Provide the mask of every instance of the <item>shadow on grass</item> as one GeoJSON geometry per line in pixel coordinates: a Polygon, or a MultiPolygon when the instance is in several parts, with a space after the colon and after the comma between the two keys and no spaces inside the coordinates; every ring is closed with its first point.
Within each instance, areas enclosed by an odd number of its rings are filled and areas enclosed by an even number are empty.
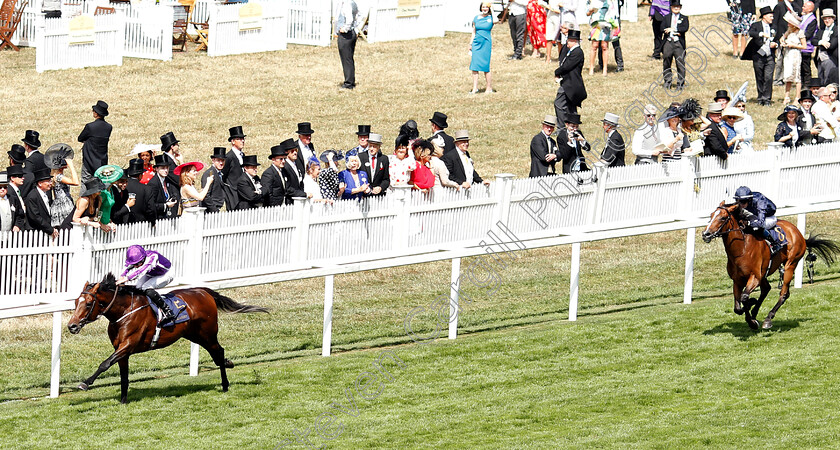
{"type": "MultiPolygon", "coordinates": [[[[171,381],[163,385],[155,387],[143,387],[139,382],[160,379],[160,377],[143,377],[130,380],[128,391],[128,401],[132,402],[150,398],[175,398],[201,392],[216,391],[223,395],[220,378],[212,383],[190,384],[177,384],[174,377],[164,377],[171,381]]],[[[120,395],[119,383],[105,383],[91,388],[101,391],[99,396],[89,396],[70,401],[69,405],[83,405],[100,402],[112,398],[118,400],[120,395]]],[[[263,383],[258,377],[244,380],[230,379],[231,387],[247,385],[258,385],[263,383]]],[[[79,389],[71,389],[66,392],[79,392],[79,389]]]]}
{"type": "Polygon", "coordinates": [[[773,321],[773,327],[769,330],[751,330],[745,321],[735,321],[721,324],[714,327],[703,332],[703,335],[730,334],[742,341],[746,341],[755,336],[764,335],[771,333],[779,333],[786,332],[799,327],[801,323],[811,320],[809,317],[804,319],[776,320],[773,321]]]}

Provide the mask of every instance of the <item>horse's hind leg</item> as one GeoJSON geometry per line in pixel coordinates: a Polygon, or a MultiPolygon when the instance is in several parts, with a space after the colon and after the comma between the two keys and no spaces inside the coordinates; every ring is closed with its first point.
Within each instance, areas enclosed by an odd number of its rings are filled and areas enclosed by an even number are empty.
{"type": "Polygon", "coordinates": [[[785,302],[789,295],[790,283],[793,278],[796,264],[789,264],[786,265],[784,273],[783,285],[780,294],[779,299],[775,306],[771,309],[763,322],[762,327],[764,329],[770,329],[772,326],[772,320],[775,316],[778,310],[785,302]]]}
{"type": "Polygon", "coordinates": [[[215,363],[220,369],[222,384],[222,388],[224,392],[228,391],[229,383],[226,373],[226,368],[230,368],[234,367],[233,363],[224,357],[224,350],[218,342],[217,336],[213,335],[214,336],[200,336],[190,340],[203,347],[210,355],[215,363]]]}
{"type": "Polygon", "coordinates": [[[129,370],[128,357],[125,358],[118,361],[120,371],[121,395],[120,402],[124,404],[127,403],[127,396],[129,380],[129,370]]]}

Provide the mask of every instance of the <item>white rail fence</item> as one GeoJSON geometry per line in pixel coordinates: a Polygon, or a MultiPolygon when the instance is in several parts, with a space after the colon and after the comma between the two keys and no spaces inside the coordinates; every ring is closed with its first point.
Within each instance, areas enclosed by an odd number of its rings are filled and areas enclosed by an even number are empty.
{"type": "MultiPolygon", "coordinates": [[[[684,303],[692,301],[695,228],[705,224],[711,211],[741,184],[768,194],[779,206],[778,215],[797,215],[800,230],[805,229],[805,213],[840,209],[840,184],[835,180],[840,170],[840,142],[796,149],[733,155],[724,163],[713,157],[655,165],[632,166],[608,169],[599,167],[583,176],[591,181],[580,184],[578,176],[567,175],[515,180],[511,174],[500,174],[489,187],[475,186],[465,194],[443,189],[426,195],[400,188],[386,196],[360,202],[343,200],[332,207],[297,198],[294,206],[205,214],[201,208],[189,209],[179,218],[160,221],[153,229],[148,223],[122,226],[110,234],[76,228],[65,232],[54,243],[37,231],[0,235],[0,267],[3,273],[0,288],[0,318],[52,312],[60,332],[61,311],[70,309],[85,280],[97,281],[109,271],[119,271],[127,247],[137,243],[171,256],[176,284],[224,288],[326,276],[325,319],[322,354],[330,354],[333,276],[337,274],[452,259],[453,281],[460,275],[460,258],[486,254],[490,245],[514,245],[528,249],[573,244],[569,320],[576,320],[581,242],[687,229],[684,303]],[[258,252],[248,251],[256,241],[262,243],[258,252]],[[501,226],[509,236],[499,238],[501,226]]],[[[450,338],[456,338],[458,293],[453,289],[450,338]]],[[[193,347],[191,373],[197,373],[197,347],[193,347]]],[[[801,287],[801,264],[794,285],[801,287]]]]}
{"type": "Polygon", "coordinates": [[[288,32],[287,37],[288,43],[321,46],[329,46],[332,32],[331,25],[331,5],[329,1],[321,0],[290,0],[288,8],[288,32]]]}
{"type": "Polygon", "coordinates": [[[209,56],[218,56],[281,50],[285,50],[287,46],[287,28],[286,21],[288,9],[284,0],[275,0],[257,3],[256,2],[226,5],[212,5],[210,9],[209,22],[209,40],[207,52],[209,56]],[[262,11],[260,16],[252,22],[245,22],[241,15],[242,8],[250,8],[256,6],[260,7],[262,11]]]}
{"type": "Polygon", "coordinates": [[[93,16],[94,26],[93,43],[75,44],[71,43],[69,24],[71,19],[66,17],[45,19],[43,15],[38,17],[36,37],[36,71],[40,73],[46,70],[53,70],[113,65],[122,65],[124,34],[124,14],[117,13],[104,15],[93,16]]]}
{"type": "Polygon", "coordinates": [[[425,0],[421,2],[420,16],[404,17],[397,17],[397,0],[379,0],[370,10],[367,40],[371,43],[444,36],[446,25],[446,11],[443,0],[425,0]]]}
{"type": "Polygon", "coordinates": [[[168,61],[172,59],[172,49],[174,14],[174,10],[172,6],[143,3],[134,6],[116,6],[117,10],[125,14],[125,31],[123,53],[124,57],[130,57],[168,61]]]}

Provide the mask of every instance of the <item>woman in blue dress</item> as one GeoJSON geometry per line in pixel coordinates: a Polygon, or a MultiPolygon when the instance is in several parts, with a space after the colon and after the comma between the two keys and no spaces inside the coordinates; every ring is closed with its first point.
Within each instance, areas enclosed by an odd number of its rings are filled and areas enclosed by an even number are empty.
{"type": "Polygon", "coordinates": [[[362,166],[358,155],[352,155],[347,157],[346,169],[339,173],[339,190],[342,199],[360,199],[364,196],[371,193],[366,172],[358,169],[362,166]]]}
{"type": "Polygon", "coordinates": [[[491,50],[492,46],[491,33],[493,26],[493,18],[491,14],[491,2],[482,2],[480,6],[481,13],[474,18],[473,23],[473,30],[470,48],[472,57],[471,58],[470,68],[473,78],[473,90],[469,93],[474,94],[478,92],[478,72],[485,72],[486,88],[485,93],[490,93],[494,92],[491,85],[490,64],[491,50]]]}

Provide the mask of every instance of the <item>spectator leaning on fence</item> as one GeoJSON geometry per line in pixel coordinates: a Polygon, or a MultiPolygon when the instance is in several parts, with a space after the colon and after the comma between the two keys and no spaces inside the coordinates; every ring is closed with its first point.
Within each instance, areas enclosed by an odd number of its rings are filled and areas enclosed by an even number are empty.
{"type": "Polygon", "coordinates": [[[411,175],[410,183],[415,190],[419,190],[423,192],[428,192],[435,184],[434,174],[429,167],[429,163],[431,155],[435,148],[433,144],[428,141],[420,139],[416,141],[412,144],[412,149],[416,163],[417,164],[411,175]]]}
{"type": "Polygon", "coordinates": [[[799,101],[801,112],[798,121],[803,129],[808,131],[802,141],[803,145],[813,144],[815,141],[815,137],[821,132],[821,127],[817,125],[816,118],[811,111],[815,98],[809,89],[803,89],[800,93],[799,101]]]}
{"type": "Polygon", "coordinates": [[[455,133],[455,139],[456,151],[445,154],[442,159],[450,173],[450,180],[459,184],[462,189],[469,189],[473,183],[480,184],[489,185],[489,181],[483,180],[475,169],[473,161],[468,150],[470,146],[470,138],[467,130],[460,130],[455,133]]]}
{"type": "Polygon", "coordinates": [[[752,143],[755,133],[755,125],[753,120],[746,110],[746,100],[739,98],[734,101],[734,107],[740,111],[743,117],[743,120],[737,121],[734,126],[736,133],[744,139],[739,144],[740,152],[746,152],[753,151],[752,143]]]}
{"type": "Polygon", "coordinates": [[[155,214],[157,219],[174,217],[178,215],[179,191],[179,187],[171,182],[168,177],[169,173],[169,163],[165,155],[157,155],[155,158],[156,175],[148,184],[155,214]]]}
{"type": "Polygon", "coordinates": [[[263,206],[263,193],[260,178],[257,174],[259,165],[256,155],[244,155],[242,164],[244,173],[237,182],[236,189],[239,199],[238,210],[247,209],[258,208],[263,206]]]}
{"type": "MultiPolygon", "coordinates": [[[[26,213],[25,200],[26,196],[22,193],[22,187],[24,183],[24,174],[23,167],[19,165],[12,165],[7,168],[7,175],[9,179],[9,185],[8,193],[12,205],[24,215],[24,218],[26,213]]],[[[21,227],[22,230],[28,229],[28,221],[24,220],[21,227]]]]}
{"type": "Polygon", "coordinates": [[[114,224],[118,225],[130,223],[130,210],[135,204],[135,198],[129,198],[127,187],[127,176],[124,169],[120,178],[110,186],[110,192],[114,200],[114,205],[111,211],[111,218],[114,224]]]}
{"type": "Polygon", "coordinates": [[[288,184],[287,189],[289,190],[292,197],[306,197],[303,184],[303,179],[305,171],[303,168],[303,163],[297,161],[301,158],[300,149],[291,139],[287,139],[280,144],[287,152],[287,157],[283,168],[288,184]]]}
{"type": "Polygon", "coordinates": [[[342,199],[359,199],[371,192],[366,173],[360,170],[361,164],[358,155],[353,154],[346,157],[346,169],[339,173],[340,184],[339,185],[339,190],[342,199]]]}
{"type": "Polygon", "coordinates": [[[214,178],[209,178],[200,192],[195,186],[195,182],[199,171],[204,169],[204,164],[200,162],[194,161],[182,164],[176,167],[174,171],[175,175],[180,177],[180,190],[182,211],[187,208],[195,207],[199,207],[201,202],[206,198],[208,192],[214,181],[214,178]]]}
{"type": "Polygon", "coordinates": [[[15,232],[20,231],[24,228],[24,224],[26,217],[22,209],[13,199],[9,194],[9,181],[7,172],[0,172],[0,231],[4,232],[11,231],[15,232]]]}
{"type": "Polygon", "coordinates": [[[78,141],[83,143],[82,150],[82,163],[81,182],[84,186],[94,178],[94,173],[98,168],[108,164],[108,148],[110,136],[112,132],[112,125],[105,121],[105,117],[109,115],[108,106],[106,102],[99,100],[96,104],[92,106],[92,112],[94,121],[86,124],[84,128],[78,137],[78,141]]]}
{"type": "MultiPolygon", "coordinates": [[[[291,195],[287,195],[288,190],[287,187],[288,182],[284,173],[283,169],[286,163],[287,151],[280,145],[276,145],[270,148],[270,154],[267,158],[272,162],[269,166],[262,174],[260,178],[262,187],[264,207],[280,206],[292,203],[291,195]]],[[[306,182],[304,179],[304,186],[306,189],[306,182]]]]}
{"type": "Polygon", "coordinates": [[[443,149],[436,145],[432,144],[434,148],[429,162],[429,166],[435,177],[435,186],[443,186],[457,189],[459,187],[457,183],[454,182],[450,179],[448,170],[445,163],[441,159],[443,155],[443,149]]]}
{"type": "Polygon", "coordinates": [[[625,166],[625,144],[622,135],[617,131],[619,119],[618,115],[611,113],[606,113],[602,122],[603,129],[606,137],[607,143],[601,153],[601,159],[610,167],[625,166]]]}
{"type": "Polygon", "coordinates": [[[126,185],[126,190],[130,199],[133,199],[134,204],[129,206],[129,223],[146,222],[150,222],[154,225],[155,215],[150,190],[148,186],[140,181],[140,177],[145,174],[145,164],[142,159],[136,158],[129,161],[129,165],[125,171],[128,179],[126,185]]]}
{"type": "Polygon", "coordinates": [[[798,147],[809,132],[803,128],[798,119],[801,113],[800,109],[793,105],[787,105],[784,110],[777,118],[780,122],[777,127],[774,136],[774,141],[784,143],[784,147],[798,147]]]}
{"type": "Polygon", "coordinates": [[[334,200],[324,199],[321,193],[320,187],[316,181],[320,175],[321,167],[320,161],[312,157],[307,163],[306,168],[307,171],[304,180],[304,190],[313,202],[318,203],[334,204],[334,200]]]}
{"type": "MultiPolygon", "coordinates": [[[[389,156],[389,168],[390,184],[392,188],[395,186],[404,186],[408,185],[410,176],[409,172],[413,170],[415,166],[413,158],[407,158],[409,142],[408,136],[404,135],[400,135],[395,140],[395,145],[394,154],[389,156]]],[[[446,151],[443,156],[446,157],[446,151]]]]}
{"type": "Polygon", "coordinates": [[[382,135],[371,133],[368,140],[368,151],[358,154],[362,164],[362,168],[366,173],[371,187],[371,191],[370,195],[385,195],[390,184],[389,167],[389,163],[387,158],[381,154],[382,135]]]}
{"type": "Polygon", "coordinates": [[[332,202],[339,198],[339,188],[340,180],[338,175],[339,171],[339,167],[337,162],[344,159],[344,155],[339,151],[333,149],[329,149],[321,153],[319,159],[323,164],[317,179],[320,189],[321,195],[323,198],[332,202]]]}
{"type": "Polygon", "coordinates": [[[233,189],[227,181],[223,172],[226,160],[225,151],[225,147],[214,147],[213,152],[210,156],[211,162],[211,166],[202,174],[201,181],[203,186],[208,185],[210,178],[214,180],[210,186],[210,189],[201,204],[206,210],[209,213],[219,212],[224,205],[228,211],[234,210],[238,201],[236,194],[233,189]]]}
{"type": "Polygon", "coordinates": [[[707,112],[707,118],[712,122],[708,127],[709,133],[704,142],[704,154],[716,156],[723,160],[727,159],[728,155],[727,149],[728,145],[727,140],[721,125],[722,115],[722,110],[719,103],[710,103],[707,112]]]}
{"type": "Polygon", "coordinates": [[[656,119],[657,115],[657,109],[653,104],[648,104],[643,108],[644,124],[635,130],[631,144],[632,153],[636,156],[635,164],[648,164],[657,163],[659,153],[655,149],[656,145],[661,142],[660,135],[660,130],[661,126],[656,119]]]}
{"type": "Polygon", "coordinates": [[[52,180],[48,169],[37,170],[34,174],[35,188],[32,189],[25,199],[27,220],[30,229],[41,231],[55,238],[58,236],[58,228],[52,226],[51,221],[51,213],[50,209],[52,202],[52,180]]]}

